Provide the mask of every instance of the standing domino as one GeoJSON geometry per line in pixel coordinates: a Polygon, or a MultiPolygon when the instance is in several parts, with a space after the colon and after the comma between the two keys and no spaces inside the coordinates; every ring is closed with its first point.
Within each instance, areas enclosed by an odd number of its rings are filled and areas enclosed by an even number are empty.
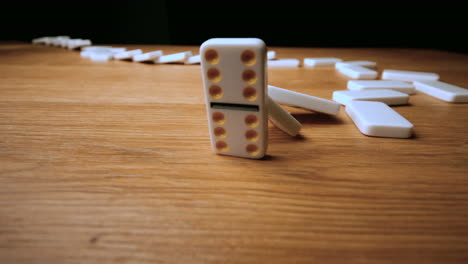
{"type": "Polygon", "coordinates": [[[200,48],[202,72],[211,143],[213,150],[218,154],[257,159],[262,158],[266,153],[268,141],[268,117],[267,98],[266,45],[262,40],[254,38],[215,38],[205,41],[200,48]]]}
{"type": "Polygon", "coordinates": [[[467,89],[446,83],[437,81],[415,81],[414,84],[417,90],[421,92],[437,98],[444,101],[448,102],[459,103],[468,103],[468,89],[467,89]]]}

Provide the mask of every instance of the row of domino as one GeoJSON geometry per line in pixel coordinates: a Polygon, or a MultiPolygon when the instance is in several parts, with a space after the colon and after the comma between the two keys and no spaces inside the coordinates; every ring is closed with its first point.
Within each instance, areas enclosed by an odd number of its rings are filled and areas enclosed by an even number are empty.
{"type": "MultiPolygon", "coordinates": [[[[128,50],[122,47],[100,46],[91,46],[91,40],[76,39],[72,39],[68,36],[57,36],[55,37],[46,37],[36,38],[32,40],[32,44],[40,44],[53,46],[57,46],[70,49],[81,49],[80,57],[92,59],[92,61],[101,62],[109,61],[114,59],[119,60],[127,60],[137,62],[142,62],[159,64],[170,63],[195,64],[200,64],[200,55],[193,55],[191,51],[186,51],[172,54],[164,55],[162,50],[152,51],[143,53],[142,49],[128,50]]],[[[267,51],[267,60],[276,60],[276,51],[267,51]]]]}

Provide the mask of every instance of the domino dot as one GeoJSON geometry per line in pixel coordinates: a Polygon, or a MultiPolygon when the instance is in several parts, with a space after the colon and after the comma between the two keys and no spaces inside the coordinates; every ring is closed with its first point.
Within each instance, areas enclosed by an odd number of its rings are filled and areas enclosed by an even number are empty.
{"type": "Polygon", "coordinates": [[[212,98],[213,97],[215,99],[219,99],[223,97],[223,93],[222,88],[216,85],[212,85],[209,89],[209,92],[212,98]]]}
{"type": "Polygon", "coordinates": [[[210,49],[205,52],[205,59],[209,64],[214,65],[219,63],[220,59],[220,58],[217,51],[213,49],[210,49]]]}
{"type": "Polygon", "coordinates": [[[255,101],[257,98],[257,92],[255,88],[251,87],[246,87],[245,89],[244,87],[243,94],[244,98],[248,100],[249,101],[255,101]]]}
{"type": "Polygon", "coordinates": [[[245,70],[242,75],[242,78],[246,83],[251,85],[256,83],[257,81],[257,75],[255,71],[248,69],[249,70],[245,70]]]}
{"type": "Polygon", "coordinates": [[[216,124],[220,124],[220,125],[225,123],[225,118],[223,113],[219,112],[214,112],[212,115],[212,119],[216,124]]]}
{"type": "Polygon", "coordinates": [[[259,137],[258,138],[258,133],[254,130],[248,130],[245,134],[246,139],[252,142],[256,142],[257,141],[259,137]]]}
{"type": "Polygon", "coordinates": [[[246,125],[249,127],[253,128],[258,126],[258,118],[254,115],[250,114],[252,115],[247,115],[244,120],[246,125]]]}
{"type": "Polygon", "coordinates": [[[258,154],[259,153],[259,149],[258,149],[257,145],[254,144],[250,144],[246,146],[246,150],[250,155],[254,156],[258,154]]]}
{"type": "Polygon", "coordinates": [[[228,146],[226,142],[222,141],[217,141],[216,144],[216,149],[221,152],[226,152],[228,150],[228,146]]]}
{"type": "Polygon", "coordinates": [[[214,130],[214,135],[219,138],[223,138],[227,137],[227,135],[226,130],[222,127],[216,127],[214,130]]]}
{"type": "Polygon", "coordinates": [[[221,75],[220,71],[216,68],[210,68],[209,70],[208,68],[207,75],[208,79],[213,82],[219,82],[221,79],[221,75]]]}
{"type": "Polygon", "coordinates": [[[241,56],[241,60],[245,65],[250,66],[254,65],[256,62],[256,56],[254,52],[250,50],[246,50],[242,52],[241,56]]]}

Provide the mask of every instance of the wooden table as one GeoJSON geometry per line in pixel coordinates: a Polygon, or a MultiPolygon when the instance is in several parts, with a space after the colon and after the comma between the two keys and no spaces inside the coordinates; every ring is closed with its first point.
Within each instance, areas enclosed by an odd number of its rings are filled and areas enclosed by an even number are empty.
{"type": "MultiPolygon", "coordinates": [[[[199,65],[154,65],[121,61],[98,63],[80,57],[79,53],[58,48],[18,43],[3,43],[0,47],[0,209],[0,263],[468,263],[468,105],[447,103],[419,93],[410,97],[410,105],[393,108],[415,125],[415,136],[410,139],[373,138],[362,135],[343,110],[337,117],[288,108],[303,125],[301,136],[289,137],[270,124],[269,156],[263,160],[252,160],[215,155],[210,148],[199,65]]],[[[385,68],[437,72],[443,81],[468,88],[468,56],[432,50],[397,49],[352,49],[274,48],[280,58],[336,56],[348,60],[370,60],[378,62],[380,70],[385,68]]],[[[331,68],[270,69],[269,84],[331,100],[332,91],[346,89],[346,78],[331,68]]],[[[167,53],[189,50],[198,53],[198,47],[166,46],[138,46],[146,51],[162,49],[167,53]]]]}

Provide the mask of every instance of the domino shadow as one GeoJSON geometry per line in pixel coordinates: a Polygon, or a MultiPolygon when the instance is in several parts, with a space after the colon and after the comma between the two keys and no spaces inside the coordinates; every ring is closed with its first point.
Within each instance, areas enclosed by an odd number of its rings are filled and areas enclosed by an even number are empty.
{"type": "Polygon", "coordinates": [[[324,114],[322,113],[313,112],[309,113],[305,113],[291,114],[302,124],[318,124],[333,125],[337,125],[345,123],[340,119],[335,116],[331,115],[324,114]]]}

